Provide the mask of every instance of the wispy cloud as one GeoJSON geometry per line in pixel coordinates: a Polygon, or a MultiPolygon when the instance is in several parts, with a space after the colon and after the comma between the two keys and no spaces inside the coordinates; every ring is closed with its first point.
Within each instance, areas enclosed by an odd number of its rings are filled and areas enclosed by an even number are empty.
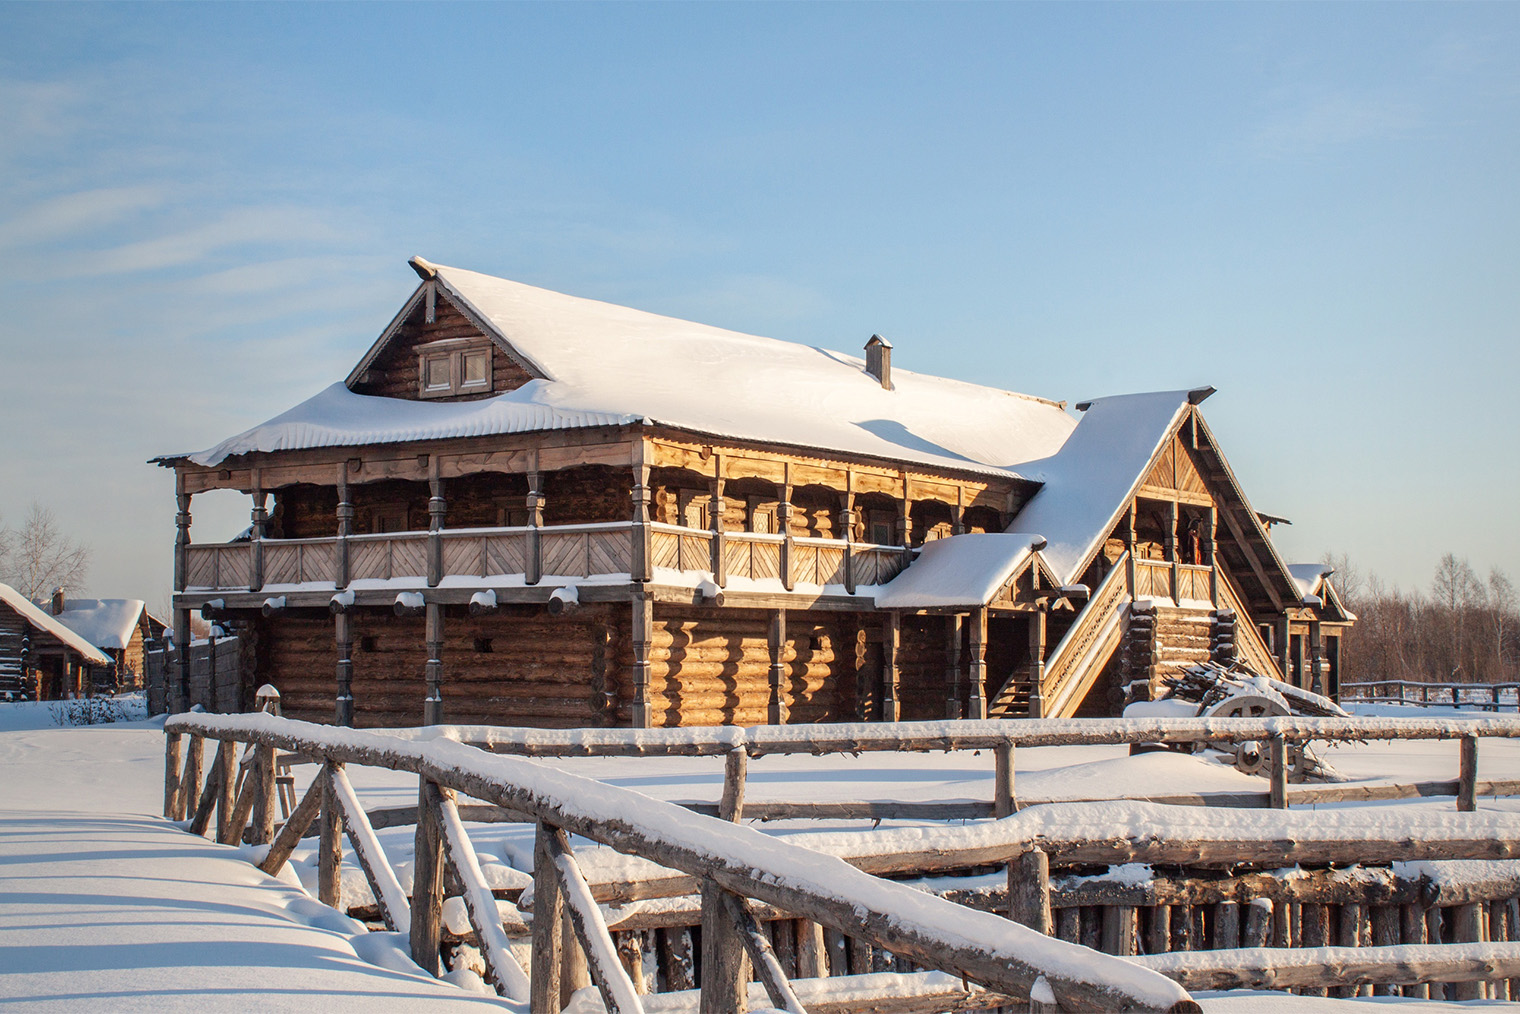
{"type": "Polygon", "coordinates": [[[1338,91],[1294,96],[1266,116],[1248,138],[1249,147],[1260,157],[1287,158],[1316,155],[1331,149],[1367,141],[1393,138],[1404,135],[1420,126],[1422,117],[1415,105],[1404,99],[1338,91]]]}
{"type": "Polygon", "coordinates": [[[161,206],[167,198],[170,188],[157,184],[102,188],[60,195],[26,208],[18,214],[0,221],[0,249],[17,248],[45,244],[117,224],[123,220],[161,206]]]}

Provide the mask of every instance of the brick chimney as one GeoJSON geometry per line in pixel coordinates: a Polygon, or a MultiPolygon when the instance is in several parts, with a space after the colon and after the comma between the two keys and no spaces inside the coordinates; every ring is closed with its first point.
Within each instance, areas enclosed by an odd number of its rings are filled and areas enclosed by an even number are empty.
{"type": "Polygon", "coordinates": [[[865,345],[866,361],[866,371],[878,380],[883,389],[892,390],[891,373],[891,355],[892,345],[879,334],[873,334],[865,345]]]}

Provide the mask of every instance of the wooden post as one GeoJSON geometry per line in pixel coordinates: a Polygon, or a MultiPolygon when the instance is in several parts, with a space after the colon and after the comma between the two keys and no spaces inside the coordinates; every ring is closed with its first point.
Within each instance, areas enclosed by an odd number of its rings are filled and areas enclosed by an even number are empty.
{"type": "Polygon", "coordinates": [[[901,475],[902,496],[899,502],[898,534],[905,564],[911,560],[912,552],[911,548],[912,530],[910,488],[907,472],[903,471],[901,475]]]}
{"type": "Polygon", "coordinates": [[[775,609],[770,611],[767,645],[769,659],[768,674],[769,695],[767,713],[768,724],[781,725],[787,722],[787,707],[785,699],[786,668],[783,660],[786,646],[786,617],[784,609],[775,609]]]}
{"type": "Polygon", "coordinates": [[[954,720],[963,716],[960,664],[962,623],[962,616],[957,613],[946,617],[945,718],[954,720]]]}
{"type": "Polygon", "coordinates": [[[1126,576],[1128,592],[1132,598],[1136,595],[1138,573],[1137,554],[1137,503],[1132,498],[1128,506],[1126,526],[1124,531],[1126,548],[1126,576]]]}
{"type": "Polygon", "coordinates": [[[352,658],[353,641],[350,615],[346,611],[334,614],[334,634],[337,658],[336,665],[336,687],[334,721],[338,727],[352,727],[354,704],[352,694],[353,663],[352,658]]]}
{"type": "Polygon", "coordinates": [[[1290,656],[1291,640],[1291,619],[1286,610],[1277,625],[1276,633],[1278,637],[1277,652],[1278,660],[1284,680],[1290,683],[1294,682],[1290,656]]]}
{"type": "Polygon", "coordinates": [[[793,514],[793,507],[791,500],[793,489],[790,476],[790,462],[783,462],[783,480],[780,490],[781,494],[777,509],[778,527],[783,538],[780,550],[779,570],[783,587],[789,591],[795,587],[795,576],[793,571],[794,539],[791,522],[793,514]]]}
{"type": "Polygon", "coordinates": [[[1283,734],[1275,733],[1269,739],[1269,761],[1270,765],[1269,806],[1274,809],[1287,809],[1286,787],[1287,783],[1286,745],[1283,734]]]}
{"type": "Polygon", "coordinates": [[[1045,662],[1046,628],[1046,614],[1042,608],[1029,613],[1028,640],[1029,661],[1028,666],[1029,704],[1028,715],[1032,718],[1040,718],[1045,716],[1044,690],[1043,686],[1045,662]]]}
{"type": "Polygon", "coordinates": [[[1310,620],[1308,638],[1309,668],[1309,688],[1313,693],[1326,694],[1326,689],[1323,680],[1323,652],[1321,636],[1321,622],[1315,618],[1310,620]]]}
{"type": "Polygon", "coordinates": [[[643,437],[635,439],[634,449],[635,459],[633,470],[634,483],[631,493],[633,510],[631,536],[631,579],[635,582],[647,582],[651,580],[653,563],[651,520],[650,514],[651,492],[649,484],[650,467],[646,459],[647,447],[643,437]]]}
{"type": "Polygon", "coordinates": [[[1217,508],[1211,505],[1207,509],[1207,518],[1206,539],[1204,546],[1207,561],[1210,568],[1209,583],[1211,604],[1216,611],[1220,606],[1220,572],[1216,556],[1218,513],[1217,508]]]}
{"type": "Polygon", "coordinates": [[[720,587],[726,586],[726,555],[722,522],[724,510],[724,495],[725,482],[722,476],[721,463],[721,455],[715,453],[713,457],[714,465],[714,476],[709,483],[710,496],[709,519],[712,536],[710,541],[711,567],[714,582],[720,587]]]}
{"type": "Polygon", "coordinates": [[[1102,908],[1101,949],[1104,953],[1124,956],[1133,955],[1136,951],[1136,910],[1134,906],[1118,905],[1109,905],[1102,908]]]}
{"type": "Polygon", "coordinates": [[[237,743],[230,740],[224,740],[219,744],[214,773],[217,779],[217,816],[216,841],[224,843],[229,841],[229,828],[235,803],[237,769],[238,765],[237,743]]]}
{"type": "Polygon", "coordinates": [[[652,670],[650,661],[653,621],[653,598],[646,592],[636,589],[632,598],[631,625],[631,639],[633,654],[631,673],[634,696],[632,704],[632,724],[634,728],[650,728],[652,719],[649,691],[652,670]]]}
{"type": "Polygon", "coordinates": [[[738,927],[728,911],[723,889],[713,881],[704,878],[701,883],[702,928],[700,1014],[741,1014],[748,1010],[747,984],[750,978],[749,957],[738,927]]]}
{"type": "Polygon", "coordinates": [[[322,903],[338,909],[342,901],[341,874],[343,822],[341,806],[336,797],[333,782],[333,771],[342,767],[338,763],[326,761],[319,775],[323,790],[322,809],[319,817],[318,884],[318,900],[322,903]]]}
{"type": "Polygon", "coordinates": [[[442,911],[444,896],[444,864],[439,810],[444,791],[435,783],[423,777],[419,784],[417,819],[414,838],[414,877],[411,901],[410,956],[423,970],[436,977],[443,971],[441,957],[442,911]]]}
{"type": "Polygon", "coordinates": [[[442,658],[444,637],[444,625],[443,604],[429,600],[426,604],[425,625],[425,643],[427,654],[425,673],[427,684],[427,694],[424,704],[423,725],[441,725],[444,720],[444,710],[441,687],[443,672],[442,658]]]}
{"type": "Polygon", "coordinates": [[[1459,812],[1476,812],[1476,786],[1478,759],[1478,738],[1474,735],[1463,735],[1460,742],[1460,754],[1457,805],[1459,812]]]}
{"type": "Polygon", "coordinates": [[[855,513],[855,506],[853,486],[853,471],[846,469],[846,488],[842,496],[842,509],[840,515],[840,525],[843,531],[845,543],[844,552],[844,581],[847,593],[854,596],[856,589],[856,583],[854,573],[853,552],[855,513]]]}
{"type": "Polygon", "coordinates": [[[193,816],[193,808],[200,795],[204,760],[205,737],[193,734],[189,738],[189,748],[185,761],[181,790],[178,795],[176,819],[186,819],[193,816]]]}
{"type": "Polygon", "coordinates": [[[346,460],[337,466],[337,493],[339,502],[336,509],[337,531],[334,582],[335,588],[339,590],[346,588],[350,580],[350,548],[349,539],[352,534],[352,525],[355,515],[355,508],[350,498],[350,490],[348,478],[348,465],[346,460]]]}
{"type": "Polygon", "coordinates": [[[1180,561],[1178,549],[1179,504],[1174,500],[1168,503],[1167,529],[1165,535],[1165,553],[1170,566],[1170,593],[1174,602],[1180,601],[1180,561]]]}
{"type": "Polygon", "coordinates": [[[179,688],[177,708],[170,707],[180,712],[189,711],[193,704],[192,695],[192,656],[193,628],[191,610],[184,608],[176,608],[174,641],[176,650],[179,688]]]}
{"type": "Polygon", "coordinates": [[[528,514],[527,555],[525,563],[525,585],[536,585],[542,580],[542,563],[541,528],[543,524],[543,511],[545,498],[541,490],[541,473],[535,469],[528,472],[529,491],[526,498],[526,505],[528,514]]]}
{"type": "Polygon", "coordinates": [[[1008,892],[1010,907],[1010,918],[1042,934],[1050,935],[1053,927],[1050,900],[1049,863],[1047,853],[1037,848],[1023,853],[1007,866],[1008,892]]]}
{"type": "Polygon", "coordinates": [[[534,849],[534,868],[531,971],[530,978],[530,1009],[535,1012],[555,1012],[561,1009],[560,981],[564,935],[564,900],[550,845],[555,829],[541,822],[537,824],[534,849]]]}
{"type": "Polygon", "coordinates": [[[985,660],[988,612],[984,606],[971,611],[968,617],[968,685],[966,717],[977,720],[987,718],[988,704],[986,696],[986,664],[985,660]]]}
{"type": "Polygon", "coordinates": [[[184,492],[183,475],[176,473],[176,500],[177,504],[174,567],[174,591],[183,592],[187,586],[188,551],[192,518],[190,511],[191,501],[191,494],[184,492]]]}
{"type": "Polygon", "coordinates": [[[166,820],[175,820],[179,808],[178,804],[181,782],[182,734],[177,732],[167,732],[166,738],[163,815],[166,820]]]}
{"type": "Polygon", "coordinates": [[[736,823],[742,820],[742,816],[747,777],[747,750],[740,744],[731,749],[725,757],[725,773],[723,790],[719,806],[719,817],[723,820],[736,823]]]}
{"type": "Polygon", "coordinates": [[[900,615],[893,611],[882,613],[882,693],[881,720],[888,722],[900,721],[899,681],[900,677],[897,658],[900,639],[900,615]]]}
{"type": "Polygon", "coordinates": [[[444,568],[442,546],[442,537],[447,509],[447,504],[444,495],[444,484],[439,472],[439,456],[433,453],[429,458],[430,476],[429,480],[430,496],[428,503],[429,523],[429,533],[427,545],[427,583],[429,587],[437,587],[442,580],[444,568]]]}
{"type": "MultiPolygon", "coordinates": [[[[1484,937],[1482,924],[1483,906],[1482,902],[1474,902],[1454,907],[1455,922],[1453,936],[1455,943],[1474,943],[1482,941],[1484,937]]],[[[1461,982],[1452,984],[1453,999],[1457,1001],[1480,999],[1484,997],[1484,984],[1480,982],[1461,982]]]]}
{"type": "Polygon", "coordinates": [[[1015,745],[1010,741],[997,744],[994,748],[995,767],[994,788],[994,816],[999,819],[1013,814],[1016,810],[1014,757],[1015,759],[1015,745]]]}
{"type": "Polygon", "coordinates": [[[267,494],[259,486],[260,480],[258,469],[253,469],[254,487],[252,492],[253,506],[251,513],[251,543],[249,587],[251,591],[259,591],[264,585],[264,564],[263,541],[266,536],[268,513],[265,507],[267,494]]]}
{"type": "Polygon", "coordinates": [[[255,747],[254,763],[258,771],[257,795],[253,798],[252,837],[251,845],[269,844],[272,840],[277,802],[277,789],[273,746],[258,743],[255,747]]]}

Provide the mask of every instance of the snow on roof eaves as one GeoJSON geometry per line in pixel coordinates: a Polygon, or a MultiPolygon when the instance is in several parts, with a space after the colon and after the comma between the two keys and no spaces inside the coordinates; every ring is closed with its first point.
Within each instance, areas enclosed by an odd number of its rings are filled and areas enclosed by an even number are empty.
{"type": "Polygon", "coordinates": [[[1057,402],[894,368],[892,390],[884,390],[856,357],[804,345],[740,333],[550,291],[468,271],[438,266],[436,277],[443,293],[546,375],[513,391],[474,402],[428,403],[354,395],[339,384],[287,412],[203,452],[185,456],[206,467],[235,454],[647,422],[722,438],[759,441],[990,474],[1017,474],[1017,465],[1055,453],[1076,423],[1057,402]]]}
{"type": "Polygon", "coordinates": [[[913,565],[905,569],[874,596],[877,609],[977,608],[985,605],[1029,558],[1037,537],[996,533],[967,533],[925,543],[913,565]]]}
{"type": "Polygon", "coordinates": [[[14,610],[31,625],[52,635],[71,649],[79,653],[88,663],[105,666],[112,664],[111,659],[73,630],[39,608],[19,592],[7,584],[0,583],[0,599],[14,610]]]}
{"type": "Polygon", "coordinates": [[[1190,391],[1172,391],[1111,397],[1093,401],[1065,444],[1050,459],[1025,465],[1026,474],[1045,483],[1013,521],[1008,532],[1044,536],[1049,544],[1040,553],[1062,583],[1072,583],[1115,521],[1158,451],[1162,448],[1190,406],[1190,391]]]}
{"type": "Polygon", "coordinates": [[[53,617],[99,648],[120,650],[127,647],[145,607],[143,600],[127,599],[66,599],[64,611],[53,617]]]}

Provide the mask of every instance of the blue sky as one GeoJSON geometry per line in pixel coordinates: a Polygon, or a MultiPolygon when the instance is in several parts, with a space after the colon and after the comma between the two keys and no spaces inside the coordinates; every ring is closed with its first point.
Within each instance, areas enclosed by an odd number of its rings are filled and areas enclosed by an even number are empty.
{"type": "MultiPolygon", "coordinates": [[[[899,365],[1071,401],[1127,391],[1215,385],[1205,412],[1257,508],[1293,519],[1278,541],[1293,560],[1338,551],[1403,586],[1424,585],[1444,551],[1520,575],[1516,436],[1520,436],[1520,5],[992,5],[307,5],[0,5],[0,415],[12,436],[0,445],[0,515],[14,523],[36,499],[96,548],[92,592],[165,599],[174,521],[171,475],[142,463],[153,454],[198,449],[275,414],[346,374],[411,290],[410,254],[717,325],[846,350],[885,333],[899,365]]],[[[197,497],[197,538],[218,539],[246,523],[246,501],[197,497]]]]}

